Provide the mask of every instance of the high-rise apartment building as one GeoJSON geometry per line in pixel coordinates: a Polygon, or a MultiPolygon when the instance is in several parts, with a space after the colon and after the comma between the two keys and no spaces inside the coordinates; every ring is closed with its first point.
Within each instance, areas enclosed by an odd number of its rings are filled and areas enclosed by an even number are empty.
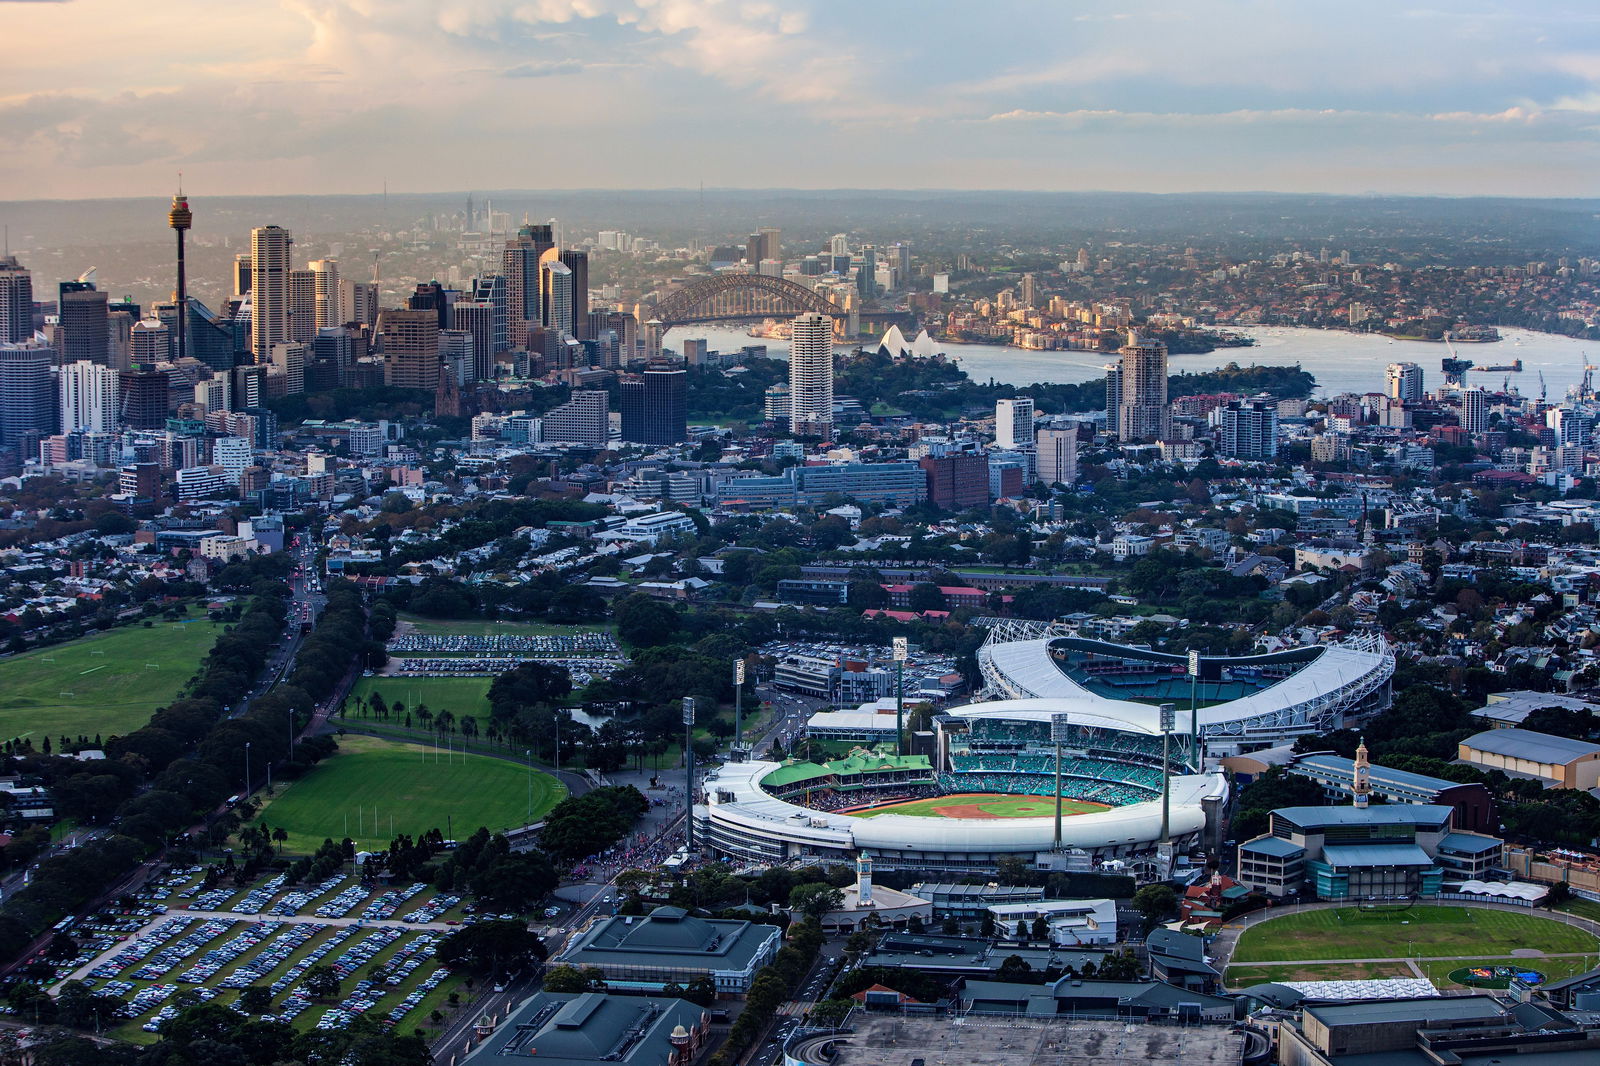
{"type": "Polygon", "coordinates": [[[337,260],[331,259],[313,260],[308,266],[313,278],[314,319],[316,330],[343,325],[346,320],[342,304],[343,295],[337,260]]]}
{"type": "Polygon", "coordinates": [[[1386,375],[1386,394],[1391,398],[1407,404],[1421,403],[1424,395],[1424,372],[1418,364],[1408,362],[1388,364],[1386,375]]]}
{"type": "Polygon", "coordinates": [[[383,340],[386,383],[393,386],[433,391],[438,386],[440,361],[439,348],[439,318],[436,309],[386,310],[380,313],[379,327],[383,340]]]}
{"type": "Polygon", "coordinates": [[[1120,364],[1108,364],[1103,368],[1106,372],[1106,435],[1112,439],[1119,439],[1121,435],[1120,421],[1122,404],[1123,371],[1120,364]]]}
{"type": "Polygon", "coordinates": [[[20,264],[15,256],[0,257],[0,343],[22,344],[31,341],[33,334],[33,293],[31,272],[20,264]]]}
{"type": "Polygon", "coordinates": [[[1076,481],[1078,465],[1077,452],[1078,432],[1076,424],[1068,423],[1039,429],[1036,436],[1036,463],[1038,479],[1048,485],[1059,484],[1070,485],[1076,481]]]}
{"type": "Polygon", "coordinates": [[[605,446],[609,437],[609,395],[603,390],[574,390],[569,401],[546,412],[542,420],[542,438],[545,442],[600,446],[605,446]]]}
{"type": "Polygon", "coordinates": [[[1219,450],[1223,456],[1246,459],[1272,459],[1278,455],[1278,418],[1276,401],[1269,399],[1231,401],[1220,411],[1221,431],[1219,450]]]}
{"type": "Polygon", "coordinates": [[[92,281],[78,280],[61,283],[59,290],[58,313],[63,338],[62,357],[64,363],[87,361],[101,365],[109,365],[108,294],[97,291],[92,281]]]}
{"type": "Polygon", "coordinates": [[[1034,426],[1035,405],[1032,398],[999,399],[996,403],[995,436],[996,447],[1005,450],[1016,450],[1031,449],[1035,443],[1034,426]]]}
{"type": "MultiPolygon", "coordinates": [[[[253,228],[251,238],[251,352],[257,362],[265,363],[269,359],[272,346],[290,341],[290,287],[292,236],[288,230],[276,225],[253,228]]],[[[314,281],[312,305],[314,322],[314,281]]]]}
{"type": "Polygon", "coordinates": [[[831,434],[834,375],[832,318],[819,312],[808,312],[793,318],[791,325],[789,382],[791,407],[791,427],[796,434],[827,436],[831,434]]]}
{"type": "Polygon", "coordinates": [[[677,444],[687,440],[687,374],[685,370],[666,365],[653,365],[646,368],[638,378],[621,381],[619,399],[622,439],[628,442],[651,445],[677,444]]]}
{"type": "Polygon", "coordinates": [[[1167,400],[1167,349],[1164,343],[1157,341],[1143,341],[1130,330],[1127,344],[1119,352],[1121,359],[1121,400],[1118,422],[1119,438],[1125,440],[1164,440],[1170,435],[1170,413],[1167,400]]]}
{"type": "Polygon", "coordinates": [[[30,340],[26,342],[0,342],[0,445],[17,449],[24,454],[35,454],[37,439],[55,432],[56,401],[51,375],[54,352],[48,344],[35,344],[30,340]]]}
{"type": "Polygon", "coordinates": [[[560,335],[575,335],[574,329],[575,295],[574,274],[570,267],[559,259],[547,258],[542,265],[541,287],[544,328],[560,335]]]}
{"type": "Polygon", "coordinates": [[[1488,393],[1482,387],[1472,387],[1461,391],[1461,406],[1460,425],[1470,434],[1479,434],[1488,430],[1488,393]]]}
{"type": "Polygon", "coordinates": [[[111,433],[117,429],[119,408],[119,376],[113,368],[85,360],[65,364],[59,369],[60,433],[82,432],[111,433]]]}

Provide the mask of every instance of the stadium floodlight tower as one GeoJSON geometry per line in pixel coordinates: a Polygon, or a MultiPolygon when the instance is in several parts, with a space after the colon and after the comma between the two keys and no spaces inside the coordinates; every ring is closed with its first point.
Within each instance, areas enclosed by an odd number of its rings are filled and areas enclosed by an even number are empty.
{"type": "Polygon", "coordinates": [[[1161,843],[1170,846],[1170,791],[1171,772],[1170,749],[1171,735],[1175,725],[1175,706],[1169,702],[1160,705],[1159,711],[1162,742],[1161,843]]]}
{"type": "Polygon", "coordinates": [[[1198,725],[1197,700],[1197,687],[1202,668],[1200,651],[1192,648],[1188,653],[1188,672],[1191,680],[1190,721],[1190,754],[1194,761],[1196,772],[1204,772],[1203,761],[1200,756],[1200,733],[1198,725]]]}
{"type": "Polygon", "coordinates": [[[694,759],[692,741],[692,732],[695,719],[695,701],[693,697],[684,697],[682,701],[682,719],[685,737],[684,756],[686,776],[686,851],[692,855],[695,849],[693,816],[694,794],[694,759]]]}
{"type": "Polygon", "coordinates": [[[745,659],[741,656],[734,661],[735,711],[735,730],[732,748],[733,761],[745,761],[741,755],[743,738],[742,727],[742,692],[746,675],[746,666],[745,659]]]}
{"type": "Polygon", "coordinates": [[[904,728],[903,670],[908,654],[908,639],[902,635],[892,639],[892,654],[896,669],[896,721],[897,725],[895,755],[905,755],[904,728]]]}
{"type": "Polygon", "coordinates": [[[1053,850],[1060,851],[1063,845],[1063,824],[1062,769],[1063,747],[1070,735],[1071,718],[1068,714],[1059,713],[1051,715],[1050,732],[1054,750],[1054,786],[1055,802],[1053,850]]]}

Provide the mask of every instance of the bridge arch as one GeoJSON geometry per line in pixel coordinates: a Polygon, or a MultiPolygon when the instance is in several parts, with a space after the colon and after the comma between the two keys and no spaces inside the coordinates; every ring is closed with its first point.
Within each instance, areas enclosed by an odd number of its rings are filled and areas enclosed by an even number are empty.
{"type": "Polygon", "coordinates": [[[730,273],[699,279],[673,292],[658,303],[651,315],[652,320],[660,323],[663,330],[682,324],[793,316],[806,312],[818,312],[834,318],[845,318],[846,312],[809,288],[787,279],[758,274],[730,273]]]}

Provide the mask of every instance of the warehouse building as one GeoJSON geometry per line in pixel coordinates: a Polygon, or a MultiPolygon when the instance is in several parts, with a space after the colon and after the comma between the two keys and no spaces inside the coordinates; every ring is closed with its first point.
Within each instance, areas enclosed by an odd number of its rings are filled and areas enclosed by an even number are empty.
{"type": "Polygon", "coordinates": [[[1543,781],[1547,787],[1590,790],[1600,786],[1600,744],[1514,728],[1489,730],[1473,735],[1460,742],[1458,752],[1459,761],[1487,770],[1501,770],[1509,775],[1543,781]]]}

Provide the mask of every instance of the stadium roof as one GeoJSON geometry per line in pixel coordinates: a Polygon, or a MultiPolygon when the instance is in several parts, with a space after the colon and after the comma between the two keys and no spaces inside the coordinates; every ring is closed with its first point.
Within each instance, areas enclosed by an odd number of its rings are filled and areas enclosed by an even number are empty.
{"type": "Polygon", "coordinates": [[[785,763],[772,770],[764,779],[766,784],[773,786],[782,786],[830,776],[832,771],[823,766],[808,762],[785,763]]]}
{"type": "Polygon", "coordinates": [[[1546,764],[1565,764],[1600,752],[1599,744],[1520,729],[1493,729],[1473,735],[1460,743],[1468,749],[1546,764]]]}

